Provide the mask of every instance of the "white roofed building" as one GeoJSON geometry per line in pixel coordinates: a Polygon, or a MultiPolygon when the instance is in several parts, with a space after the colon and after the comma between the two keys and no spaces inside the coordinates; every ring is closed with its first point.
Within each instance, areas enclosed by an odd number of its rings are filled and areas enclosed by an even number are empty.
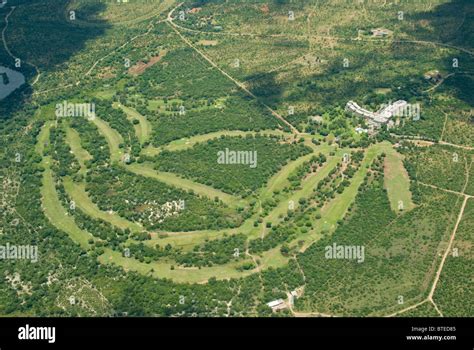
{"type": "Polygon", "coordinates": [[[396,102],[392,104],[392,103],[384,107],[375,114],[379,115],[380,120],[384,122],[384,123],[388,122],[389,119],[394,116],[399,116],[403,115],[404,110],[408,104],[405,100],[401,100],[396,101],[396,102]]]}
{"type": "Polygon", "coordinates": [[[268,303],[267,302],[267,306],[269,306],[275,313],[275,311],[287,308],[288,306],[283,299],[279,299],[272,301],[268,303]]]}
{"type": "Polygon", "coordinates": [[[389,103],[388,105],[384,106],[377,112],[372,112],[368,110],[363,108],[353,101],[349,101],[346,105],[345,110],[350,113],[357,116],[361,117],[365,119],[369,125],[374,127],[379,128],[383,125],[388,123],[393,116],[399,116],[403,115],[404,110],[408,104],[405,100],[399,100],[394,103],[389,103]]]}

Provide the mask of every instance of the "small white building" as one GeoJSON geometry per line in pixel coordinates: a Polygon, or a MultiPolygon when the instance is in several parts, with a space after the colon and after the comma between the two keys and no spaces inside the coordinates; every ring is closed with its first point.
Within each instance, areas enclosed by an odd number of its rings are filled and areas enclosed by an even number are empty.
{"type": "Polygon", "coordinates": [[[272,309],[273,312],[283,309],[287,308],[287,304],[285,303],[283,299],[278,299],[273,301],[272,301],[266,304],[268,306],[272,309]]]}
{"type": "Polygon", "coordinates": [[[384,28],[376,28],[371,30],[371,34],[375,37],[384,37],[388,36],[392,34],[392,31],[389,30],[384,28]]]}

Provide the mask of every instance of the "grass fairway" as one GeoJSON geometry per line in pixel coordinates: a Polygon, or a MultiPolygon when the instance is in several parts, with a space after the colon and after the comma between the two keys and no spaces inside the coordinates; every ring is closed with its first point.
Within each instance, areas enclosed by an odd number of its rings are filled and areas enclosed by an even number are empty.
{"type": "Polygon", "coordinates": [[[35,152],[40,155],[43,156],[45,145],[49,140],[50,133],[50,129],[54,123],[53,121],[46,121],[42,128],[41,128],[40,132],[37,137],[37,142],[35,146],[35,152]]]}
{"type": "Polygon", "coordinates": [[[123,151],[119,147],[120,144],[124,142],[121,136],[117,131],[110,127],[108,123],[96,117],[92,121],[98,128],[99,130],[106,139],[109,146],[110,151],[111,155],[111,162],[120,162],[123,156],[123,151]]]}
{"type": "Polygon", "coordinates": [[[76,224],[73,218],[67,214],[66,210],[62,206],[55,188],[52,172],[49,166],[51,159],[48,157],[43,157],[43,163],[45,170],[43,176],[41,192],[43,209],[46,216],[53,225],[59,230],[68,234],[72,240],[86,250],[91,247],[87,240],[94,238],[90,233],[80,229],[76,224]]]}
{"type": "Polygon", "coordinates": [[[135,259],[123,257],[121,253],[106,248],[104,254],[98,258],[101,263],[118,265],[127,270],[135,271],[145,275],[150,275],[157,278],[166,278],[178,283],[206,283],[212,276],[219,280],[223,280],[231,278],[237,278],[247,276],[255,272],[254,270],[242,272],[236,270],[236,267],[242,264],[245,260],[228,264],[216,266],[199,268],[185,268],[174,265],[174,270],[170,269],[173,263],[161,262],[142,263],[135,259]]]}
{"type": "MultiPolygon", "coordinates": [[[[175,174],[157,171],[145,164],[132,164],[127,166],[127,169],[139,175],[153,178],[173,186],[187,190],[191,190],[200,195],[213,199],[217,197],[224,203],[231,207],[242,206],[246,206],[246,201],[233,196],[211,187],[185,179],[179,177],[175,174]]],[[[123,142],[122,136],[106,122],[96,117],[92,120],[101,133],[106,139],[110,149],[111,157],[111,162],[120,162],[123,156],[123,151],[119,148],[119,144],[123,142]]]]}
{"type": "MultiPolygon", "coordinates": [[[[262,201],[263,200],[270,198],[274,191],[282,190],[285,186],[290,185],[288,178],[293,171],[305,162],[310,160],[316,154],[312,153],[307,155],[290,162],[283,167],[279,172],[272,176],[268,182],[267,186],[263,189],[260,197],[262,201]]],[[[317,155],[318,151],[319,152],[327,156],[334,147],[326,144],[317,147],[316,148],[312,147],[317,155]]]]}
{"type": "Polygon", "coordinates": [[[176,174],[165,172],[161,172],[154,170],[150,165],[144,164],[131,164],[126,168],[139,175],[156,179],[170,185],[187,190],[191,190],[200,195],[213,199],[217,197],[224,203],[232,207],[239,205],[245,205],[245,201],[211,187],[178,177],[176,174]]]}
{"type": "Polygon", "coordinates": [[[114,104],[114,107],[117,107],[123,110],[126,114],[129,120],[132,122],[137,119],[140,124],[134,125],[136,135],[139,140],[141,144],[145,143],[150,137],[152,127],[146,118],[139,113],[135,109],[116,103],[118,104],[114,104]]]}
{"type": "Polygon", "coordinates": [[[204,230],[185,232],[167,232],[163,231],[155,233],[152,233],[152,239],[143,243],[152,246],[159,244],[160,246],[164,246],[169,243],[174,246],[182,248],[185,250],[191,250],[195,245],[202,244],[207,240],[218,239],[223,238],[224,234],[231,235],[239,233],[244,233],[250,239],[254,239],[260,237],[261,227],[253,227],[253,223],[257,218],[257,213],[248,219],[240,226],[236,228],[217,230],[204,230]],[[166,237],[160,238],[158,234],[166,234],[166,237]]]}
{"type": "Polygon", "coordinates": [[[158,155],[162,150],[167,150],[172,152],[177,151],[188,149],[192,147],[196,144],[208,141],[222,136],[239,137],[237,136],[245,137],[246,135],[250,135],[254,136],[258,134],[263,135],[291,136],[291,134],[278,130],[263,130],[258,133],[254,131],[224,130],[226,131],[220,131],[183,138],[171,142],[163,146],[158,148],[151,145],[143,149],[142,153],[145,155],[152,156],[158,155]]]}
{"type": "Polygon", "coordinates": [[[322,219],[329,227],[332,230],[339,219],[343,218],[347,210],[356,197],[358,190],[364,179],[367,173],[367,168],[381,151],[380,147],[374,146],[368,149],[362,162],[359,169],[351,180],[351,184],[334,200],[329,202],[326,206],[323,207],[321,213],[323,217],[322,219]]]}
{"type": "Polygon", "coordinates": [[[403,206],[403,210],[408,211],[414,208],[414,204],[412,201],[412,196],[410,190],[410,181],[406,169],[404,168],[402,156],[392,148],[385,153],[386,155],[384,166],[384,179],[392,210],[396,212],[400,211],[399,207],[399,203],[403,206]]]}
{"type": "MultiPolygon", "coordinates": [[[[288,258],[282,255],[279,246],[259,254],[260,265],[258,270],[242,271],[236,269],[249,259],[210,267],[194,268],[185,268],[178,266],[172,261],[160,261],[147,264],[132,258],[123,257],[121,253],[107,248],[99,258],[102,263],[122,266],[126,270],[130,270],[160,278],[168,278],[179,283],[204,283],[212,277],[223,279],[243,277],[264,269],[281,267],[288,263],[288,258]]],[[[304,240],[302,251],[321,238],[323,228],[333,232],[338,220],[343,218],[357,194],[358,189],[364,180],[368,167],[377,155],[383,152],[393,156],[400,165],[401,160],[388,142],[370,146],[360,167],[354,176],[348,188],[325,206],[321,212],[323,217],[315,223],[315,228],[307,233],[298,235],[295,241],[304,240]]],[[[55,188],[54,180],[50,165],[51,157],[43,157],[42,163],[45,169],[41,191],[44,211],[52,224],[69,235],[71,239],[85,249],[90,249],[89,239],[95,239],[90,233],[80,229],[62,206],[55,188]]],[[[162,246],[168,243],[188,251],[207,240],[221,238],[225,233],[232,234],[243,232],[251,239],[260,236],[261,227],[252,227],[256,214],[240,227],[226,230],[186,232],[180,233],[166,233],[166,237],[159,238],[158,233],[153,233],[152,239],[144,243],[151,246],[158,243],[162,246]]],[[[186,189],[211,198],[217,197],[230,206],[245,205],[245,201],[210,187],[179,178],[174,174],[158,172],[145,163],[126,166],[125,167],[139,175],[151,177],[177,187],[186,189]]],[[[64,187],[79,208],[89,216],[101,219],[123,229],[128,228],[133,231],[141,231],[142,227],[119,216],[102,211],[90,200],[83,184],[74,183],[70,178],[64,178],[64,187]]],[[[286,213],[289,199],[297,203],[299,198],[306,197],[313,191],[316,184],[326,176],[340,160],[346,149],[338,149],[335,156],[330,157],[319,171],[303,181],[301,189],[288,196],[266,217],[264,221],[277,221],[279,215],[286,213]]],[[[271,179],[267,188],[262,190],[261,196],[269,196],[274,190],[283,188],[287,183],[288,174],[312,155],[308,155],[290,163],[271,179]]],[[[120,135],[105,122],[97,118],[94,121],[102,134],[106,136],[114,160],[119,162],[122,152],[117,145],[122,141],[120,135]]],[[[67,140],[82,165],[90,156],[80,145],[79,135],[68,128],[67,140]]],[[[49,128],[55,123],[51,121],[46,123],[39,135],[36,149],[39,154],[43,154],[45,142],[49,139],[49,128]]],[[[314,150],[326,154],[330,152],[332,147],[324,145],[314,150]]]]}
{"type": "Polygon", "coordinates": [[[157,233],[151,233],[152,239],[142,242],[146,245],[153,247],[157,244],[164,246],[170,244],[174,247],[180,248],[186,251],[191,251],[195,245],[203,244],[207,240],[218,239],[223,237],[224,233],[230,234],[234,234],[238,232],[236,229],[230,229],[228,230],[206,230],[186,232],[166,232],[166,237],[159,238],[157,233]]]}
{"type": "MultiPolygon", "coordinates": [[[[237,278],[247,276],[258,270],[242,271],[236,270],[244,261],[234,262],[217,266],[198,268],[183,268],[170,261],[163,261],[147,263],[142,263],[135,259],[123,257],[121,253],[106,248],[104,253],[99,257],[99,261],[106,264],[117,264],[126,270],[130,270],[160,278],[168,278],[179,283],[204,283],[212,277],[219,279],[237,278]]],[[[334,228],[337,221],[344,216],[350,204],[354,199],[367,171],[367,167],[378,154],[386,150],[391,145],[379,144],[369,148],[360,168],[352,180],[351,185],[323,209],[323,218],[317,223],[315,229],[297,238],[305,241],[304,249],[321,238],[321,229],[329,225],[330,230],[334,228]]],[[[90,248],[89,239],[93,239],[92,235],[78,227],[62,206],[56,191],[53,175],[49,165],[51,161],[50,157],[43,157],[42,163],[46,169],[43,176],[43,185],[41,190],[44,212],[54,226],[68,234],[72,240],[86,250],[90,248]]],[[[101,211],[88,197],[83,184],[77,184],[66,178],[64,184],[66,190],[76,203],[86,214],[109,222],[118,227],[140,231],[141,227],[118,216],[101,211]]],[[[191,249],[196,243],[200,243],[207,239],[217,238],[226,233],[246,232],[252,237],[260,232],[258,228],[252,228],[251,219],[246,221],[242,227],[230,230],[212,231],[205,231],[171,234],[164,238],[153,237],[149,244],[161,244],[172,243],[185,249],[191,249]]],[[[205,194],[221,192],[203,185],[199,185],[199,191],[195,189],[196,183],[182,184],[188,180],[179,179],[173,173],[164,175],[142,165],[134,164],[127,168],[137,170],[153,177],[168,176],[166,180],[180,187],[188,188],[205,194]]],[[[306,196],[323,177],[335,166],[344,150],[339,150],[335,156],[329,159],[322,169],[303,183],[303,188],[294,194],[295,199],[306,196]]],[[[261,262],[260,269],[283,267],[289,259],[281,255],[278,246],[262,253],[259,258],[261,262]]],[[[110,147],[118,154],[119,150],[115,143],[121,139],[104,121],[96,118],[95,123],[108,138],[110,147]]],[[[49,138],[49,129],[54,122],[48,122],[43,128],[38,138],[36,150],[42,154],[44,149],[44,142],[49,138]]],[[[282,209],[286,213],[287,203],[283,201],[281,205],[276,207],[270,214],[269,218],[277,218],[282,209]]],[[[295,167],[295,161],[287,170],[283,169],[280,177],[274,180],[278,185],[295,167]]],[[[239,200],[232,196],[225,194],[219,194],[225,198],[225,202],[235,205],[239,200]]],[[[68,140],[76,145],[79,140],[70,135],[68,140]]],[[[82,150],[76,149],[77,153],[82,150]]]]}
{"type": "Polygon", "coordinates": [[[86,173],[87,169],[85,165],[85,161],[92,159],[92,156],[81,146],[81,142],[80,137],[76,130],[69,127],[66,130],[66,141],[70,147],[72,152],[75,156],[79,163],[81,168],[79,173],[84,175],[86,173]]]}
{"type": "Polygon", "coordinates": [[[371,146],[367,151],[359,169],[353,177],[349,186],[339,195],[323,207],[321,211],[322,217],[319,221],[315,223],[315,228],[302,236],[298,239],[304,239],[305,243],[301,249],[301,251],[305,251],[312,243],[321,237],[321,230],[327,230],[330,232],[334,232],[338,220],[344,218],[347,211],[357,196],[358,190],[363,182],[368,170],[368,167],[377,156],[391,147],[390,143],[382,143],[371,146]]]}
{"type": "Polygon", "coordinates": [[[59,230],[67,233],[74,242],[80,245],[83,249],[87,250],[90,246],[88,240],[94,237],[89,233],[80,229],[76,224],[73,218],[69,216],[63,207],[57,194],[52,172],[50,168],[51,158],[43,155],[45,142],[49,139],[50,128],[55,123],[52,121],[47,121],[41,130],[35,148],[36,152],[43,156],[41,163],[45,170],[43,173],[41,192],[42,207],[46,216],[53,225],[59,230]]]}
{"type": "Polygon", "coordinates": [[[108,222],[117,227],[124,229],[129,229],[133,232],[140,232],[145,230],[141,226],[135,223],[129,221],[121,217],[116,214],[113,214],[100,210],[95,203],[92,202],[85,190],[85,185],[81,183],[77,183],[73,182],[70,178],[64,178],[64,187],[69,196],[73,199],[78,207],[88,215],[92,217],[100,219],[108,222]]]}
{"type": "MultiPolygon", "coordinates": [[[[296,209],[299,205],[298,200],[301,198],[307,198],[313,191],[315,187],[321,180],[325,178],[341,159],[339,156],[330,157],[320,170],[313,174],[302,183],[302,189],[291,193],[286,199],[281,201],[277,207],[271,211],[269,215],[265,218],[264,223],[269,222],[273,224],[277,223],[277,221],[282,221],[279,218],[280,215],[286,215],[290,201],[293,201],[296,209]]],[[[340,151],[338,154],[340,153],[341,157],[344,152],[340,151]]],[[[266,231],[270,231],[267,228],[266,231]]]]}

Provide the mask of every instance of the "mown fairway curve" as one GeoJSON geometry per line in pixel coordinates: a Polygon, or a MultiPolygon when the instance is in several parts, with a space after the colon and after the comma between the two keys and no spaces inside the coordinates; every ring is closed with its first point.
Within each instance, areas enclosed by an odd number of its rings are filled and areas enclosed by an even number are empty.
{"type": "MultiPolygon", "coordinates": [[[[289,257],[285,257],[280,253],[280,245],[258,254],[260,262],[257,269],[243,270],[236,269],[243,263],[252,261],[251,256],[241,261],[227,263],[210,267],[192,268],[181,267],[173,261],[165,259],[148,263],[141,262],[134,258],[124,257],[121,252],[106,248],[99,259],[102,263],[116,264],[126,269],[160,278],[168,278],[181,283],[203,283],[214,277],[218,279],[236,278],[246,276],[264,269],[281,267],[287,264],[289,257]]],[[[305,179],[300,190],[289,194],[265,217],[263,224],[258,227],[251,225],[258,213],[246,220],[242,226],[234,229],[180,233],[162,233],[159,238],[156,233],[152,233],[152,239],[145,242],[149,247],[157,243],[161,245],[169,243],[190,250],[194,244],[199,244],[207,240],[221,237],[225,234],[244,232],[250,240],[260,237],[261,229],[267,221],[275,221],[286,213],[289,199],[296,202],[300,198],[306,198],[311,194],[315,187],[338,163],[346,149],[338,149],[317,172],[305,179]]],[[[390,143],[382,143],[369,147],[360,167],[347,188],[322,208],[323,217],[315,223],[313,229],[304,234],[299,234],[296,240],[304,240],[304,245],[300,250],[304,250],[321,237],[321,231],[325,229],[331,232],[335,229],[337,221],[343,218],[354,199],[372,161],[382,152],[389,153],[392,149],[390,143]]],[[[93,122],[107,140],[113,160],[138,175],[151,177],[169,184],[211,197],[216,197],[229,206],[245,205],[245,201],[210,187],[179,178],[173,174],[157,172],[145,163],[126,165],[122,162],[123,151],[118,147],[122,140],[121,136],[105,122],[96,117],[93,122]]],[[[42,191],[46,215],[55,226],[68,233],[71,238],[85,249],[90,249],[89,240],[94,238],[91,234],[78,228],[74,221],[62,207],[56,192],[49,157],[43,157],[43,162],[46,170],[43,179],[42,191]]],[[[135,232],[141,230],[140,226],[117,215],[101,211],[89,198],[83,183],[74,183],[70,178],[64,178],[63,182],[67,193],[76,201],[78,207],[90,216],[101,219],[123,229],[128,228],[135,232]]],[[[266,187],[259,191],[260,196],[271,196],[272,191],[287,186],[289,174],[310,157],[307,155],[289,163],[270,179],[266,187]]],[[[72,150],[82,162],[89,157],[80,145],[77,134],[70,133],[68,139],[72,150]]],[[[37,150],[42,154],[42,145],[47,139],[52,122],[47,122],[38,138],[37,150]]],[[[324,144],[313,148],[312,155],[318,152],[328,155],[334,148],[324,144]]]]}

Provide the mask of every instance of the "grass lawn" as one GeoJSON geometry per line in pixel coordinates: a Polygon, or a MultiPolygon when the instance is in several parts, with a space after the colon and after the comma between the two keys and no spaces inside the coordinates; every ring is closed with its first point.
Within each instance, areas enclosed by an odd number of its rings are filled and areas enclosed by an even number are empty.
{"type": "Polygon", "coordinates": [[[385,151],[392,146],[388,143],[382,143],[372,146],[367,150],[364,158],[358,170],[351,180],[350,185],[339,195],[323,207],[321,211],[322,218],[315,223],[315,228],[307,233],[301,236],[296,240],[304,240],[305,242],[301,250],[302,251],[306,250],[313,242],[321,237],[321,230],[327,230],[330,232],[334,232],[338,220],[344,218],[345,215],[348,209],[355,199],[359,188],[362,184],[368,170],[368,167],[376,157],[376,156],[385,151]]]}
{"type": "MultiPolygon", "coordinates": [[[[81,246],[82,248],[87,250],[90,246],[88,242],[93,236],[89,233],[80,229],[76,224],[73,218],[69,216],[63,207],[56,191],[53,175],[50,168],[51,162],[51,156],[43,156],[41,164],[45,170],[43,173],[41,192],[42,207],[45,214],[51,223],[59,230],[68,234],[73,241],[81,246]]],[[[36,151],[41,155],[43,155],[44,148],[44,144],[49,138],[50,127],[55,123],[52,121],[47,121],[43,127],[37,139],[37,143],[35,147],[36,151]]]]}
{"type": "Polygon", "coordinates": [[[218,190],[214,188],[185,179],[178,177],[176,174],[154,170],[149,164],[143,163],[141,164],[131,164],[127,166],[127,169],[139,175],[152,178],[173,186],[187,190],[191,190],[200,195],[212,199],[218,197],[221,201],[230,206],[233,207],[246,204],[246,202],[236,197],[218,190]]]}
{"type": "Polygon", "coordinates": [[[46,216],[53,225],[59,230],[68,234],[72,240],[86,250],[90,247],[88,240],[94,237],[90,233],[82,230],[77,226],[73,218],[67,214],[66,210],[63,208],[56,191],[52,172],[50,168],[51,158],[49,157],[43,157],[42,163],[45,168],[43,175],[41,192],[43,209],[46,216]]]}
{"type": "Polygon", "coordinates": [[[106,248],[104,254],[99,257],[99,262],[107,264],[115,264],[120,266],[127,270],[135,271],[145,275],[151,275],[157,278],[167,278],[179,283],[206,283],[211,277],[215,277],[220,280],[243,277],[256,272],[251,270],[243,272],[236,270],[236,267],[244,263],[245,260],[228,264],[210,267],[196,268],[184,268],[168,262],[160,262],[142,263],[135,259],[123,257],[121,253],[106,248]],[[174,265],[174,270],[170,270],[172,265],[174,265]]]}
{"type": "MultiPolygon", "coordinates": [[[[221,136],[229,136],[233,137],[249,135],[255,135],[258,133],[254,131],[225,130],[225,131],[212,132],[210,133],[183,138],[171,142],[163,146],[158,148],[151,145],[143,149],[142,152],[144,155],[153,156],[157,155],[163,150],[174,151],[178,151],[188,149],[199,143],[205,142],[212,139],[217,138],[221,136]]],[[[284,135],[291,136],[291,134],[278,130],[264,130],[260,131],[260,135],[284,135]]]]}
{"type": "Polygon", "coordinates": [[[114,106],[122,109],[126,114],[129,120],[133,122],[133,120],[138,120],[140,124],[134,125],[134,126],[137,137],[142,145],[144,143],[149,139],[151,132],[152,127],[146,118],[135,110],[135,109],[125,106],[121,104],[114,104],[114,106]]]}
{"type": "Polygon", "coordinates": [[[135,223],[129,221],[123,218],[116,214],[113,214],[100,210],[95,203],[92,202],[85,190],[85,185],[82,183],[77,183],[73,182],[70,178],[64,178],[64,187],[69,196],[73,199],[78,207],[88,215],[92,217],[100,219],[108,222],[117,227],[124,229],[129,229],[133,232],[140,232],[145,230],[141,226],[135,223]]]}
{"type": "Polygon", "coordinates": [[[406,169],[404,168],[402,156],[392,148],[386,155],[384,167],[384,180],[392,210],[399,212],[399,203],[403,206],[403,210],[408,211],[414,208],[414,204],[412,201],[412,196],[410,190],[410,181],[406,169]]]}
{"type": "Polygon", "coordinates": [[[106,139],[110,149],[111,157],[111,162],[118,162],[122,159],[123,155],[123,150],[120,149],[119,146],[123,141],[121,135],[114,129],[110,127],[108,123],[96,117],[91,121],[95,124],[106,139]]]}
{"type": "MultiPolygon", "coordinates": [[[[271,177],[266,187],[262,191],[260,198],[262,200],[269,199],[274,191],[282,190],[282,189],[291,184],[288,180],[289,175],[298,167],[305,162],[310,160],[316,154],[312,153],[307,155],[290,162],[283,167],[279,172],[271,177]]],[[[331,150],[335,149],[327,144],[315,147],[309,146],[314,149],[315,153],[321,152],[327,156],[331,150]]]]}
{"type": "MultiPolygon", "coordinates": [[[[166,237],[159,238],[159,233],[152,233],[152,239],[144,243],[150,246],[171,244],[189,251],[197,244],[201,244],[207,240],[221,238],[225,234],[245,233],[249,239],[259,237],[266,221],[277,222],[279,215],[287,213],[288,201],[293,200],[297,203],[299,199],[307,197],[315,187],[334,167],[347,149],[338,149],[335,156],[330,157],[319,171],[303,181],[301,189],[287,196],[270,213],[259,227],[254,227],[253,222],[259,214],[257,212],[240,227],[226,230],[166,233],[166,237]]],[[[135,259],[123,257],[121,253],[107,249],[99,259],[102,263],[113,263],[121,266],[127,270],[131,270],[161,278],[169,278],[177,282],[204,283],[210,278],[225,279],[233,277],[241,277],[257,272],[254,270],[241,272],[236,269],[243,261],[210,267],[196,268],[182,268],[170,261],[142,263],[135,259]]],[[[305,240],[302,251],[321,238],[323,229],[334,230],[338,220],[343,218],[357,194],[358,189],[363,181],[368,167],[376,156],[384,151],[388,156],[393,167],[401,164],[401,158],[389,143],[382,143],[370,147],[367,151],[361,166],[353,178],[348,188],[325,206],[321,212],[323,217],[315,223],[315,228],[307,233],[298,236],[295,240],[305,240]]],[[[57,194],[50,165],[51,157],[43,157],[42,161],[45,168],[41,192],[45,214],[56,227],[65,232],[84,249],[90,249],[89,239],[93,238],[92,234],[80,229],[62,206],[57,194]]],[[[246,205],[245,201],[211,187],[180,178],[174,174],[155,171],[149,164],[130,164],[127,168],[139,175],[151,177],[179,188],[183,188],[211,198],[217,197],[230,206],[246,205]]],[[[119,216],[102,211],[90,200],[83,184],[75,183],[69,178],[64,178],[64,185],[67,192],[75,201],[77,206],[88,215],[104,220],[123,229],[128,228],[134,231],[142,231],[140,226],[119,216]]],[[[288,176],[303,162],[311,157],[314,153],[287,164],[270,179],[268,186],[260,192],[262,198],[271,196],[274,190],[282,190],[288,183],[288,176]]],[[[119,161],[123,153],[119,146],[122,141],[122,137],[103,120],[96,117],[93,121],[106,138],[114,161],[119,161]]],[[[282,256],[278,246],[262,253],[259,257],[261,269],[284,266],[289,261],[287,257],[282,256]]],[[[85,171],[84,161],[90,158],[90,154],[81,147],[79,136],[73,129],[67,128],[67,140],[73,152],[81,163],[81,171],[85,171]]],[[[224,134],[237,133],[231,131],[197,136],[187,140],[179,140],[167,147],[178,149],[224,134]]],[[[49,129],[55,121],[48,121],[39,134],[36,149],[41,155],[44,150],[44,144],[49,137],[49,129]]],[[[403,178],[399,182],[391,181],[390,185],[406,186],[410,185],[400,173],[400,168],[396,168],[397,172],[391,171],[389,175],[403,178]]],[[[334,148],[328,145],[313,147],[314,151],[327,154],[334,148]]],[[[400,189],[391,189],[399,195],[400,189]]]]}
{"type": "Polygon", "coordinates": [[[105,89],[100,89],[96,91],[93,92],[93,95],[98,98],[100,99],[107,100],[112,99],[116,92],[113,88],[103,88],[105,89]]]}
{"type": "MultiPolygon", "coordinates": [[[[293,200],[296,209],[299,205],[298,200],[301,198],[306,198],[310,196],[314,189],[321,180],[325,178],[341,159],[343,151],[339,151],[341,157],[337,156],[329,157],[327,161],[318,172],[311,174],[311,176],[303,181],[301,189],[297,191],[292,193],[279,203],[277,207],[271,211],[269,215],[264,219],[264,224],[271,221],[274,226],[278,221],[282,221],[278,217],[281,215],[286,215],[288,210],[289,202],[293,200]]],[[[267,232],[270,229],[266,229],[267,232]]]]}
{"type": "Polygon", "coordinates": [[[73,129],[68,127],[66,130],[66,141],[70,147],[72,151],[79,163],[81,167],[79,174],[86,174],[87,169],[85,165],[85,161],[92,159],[92,157],[81,145],[80,135],[73,129]]]}

